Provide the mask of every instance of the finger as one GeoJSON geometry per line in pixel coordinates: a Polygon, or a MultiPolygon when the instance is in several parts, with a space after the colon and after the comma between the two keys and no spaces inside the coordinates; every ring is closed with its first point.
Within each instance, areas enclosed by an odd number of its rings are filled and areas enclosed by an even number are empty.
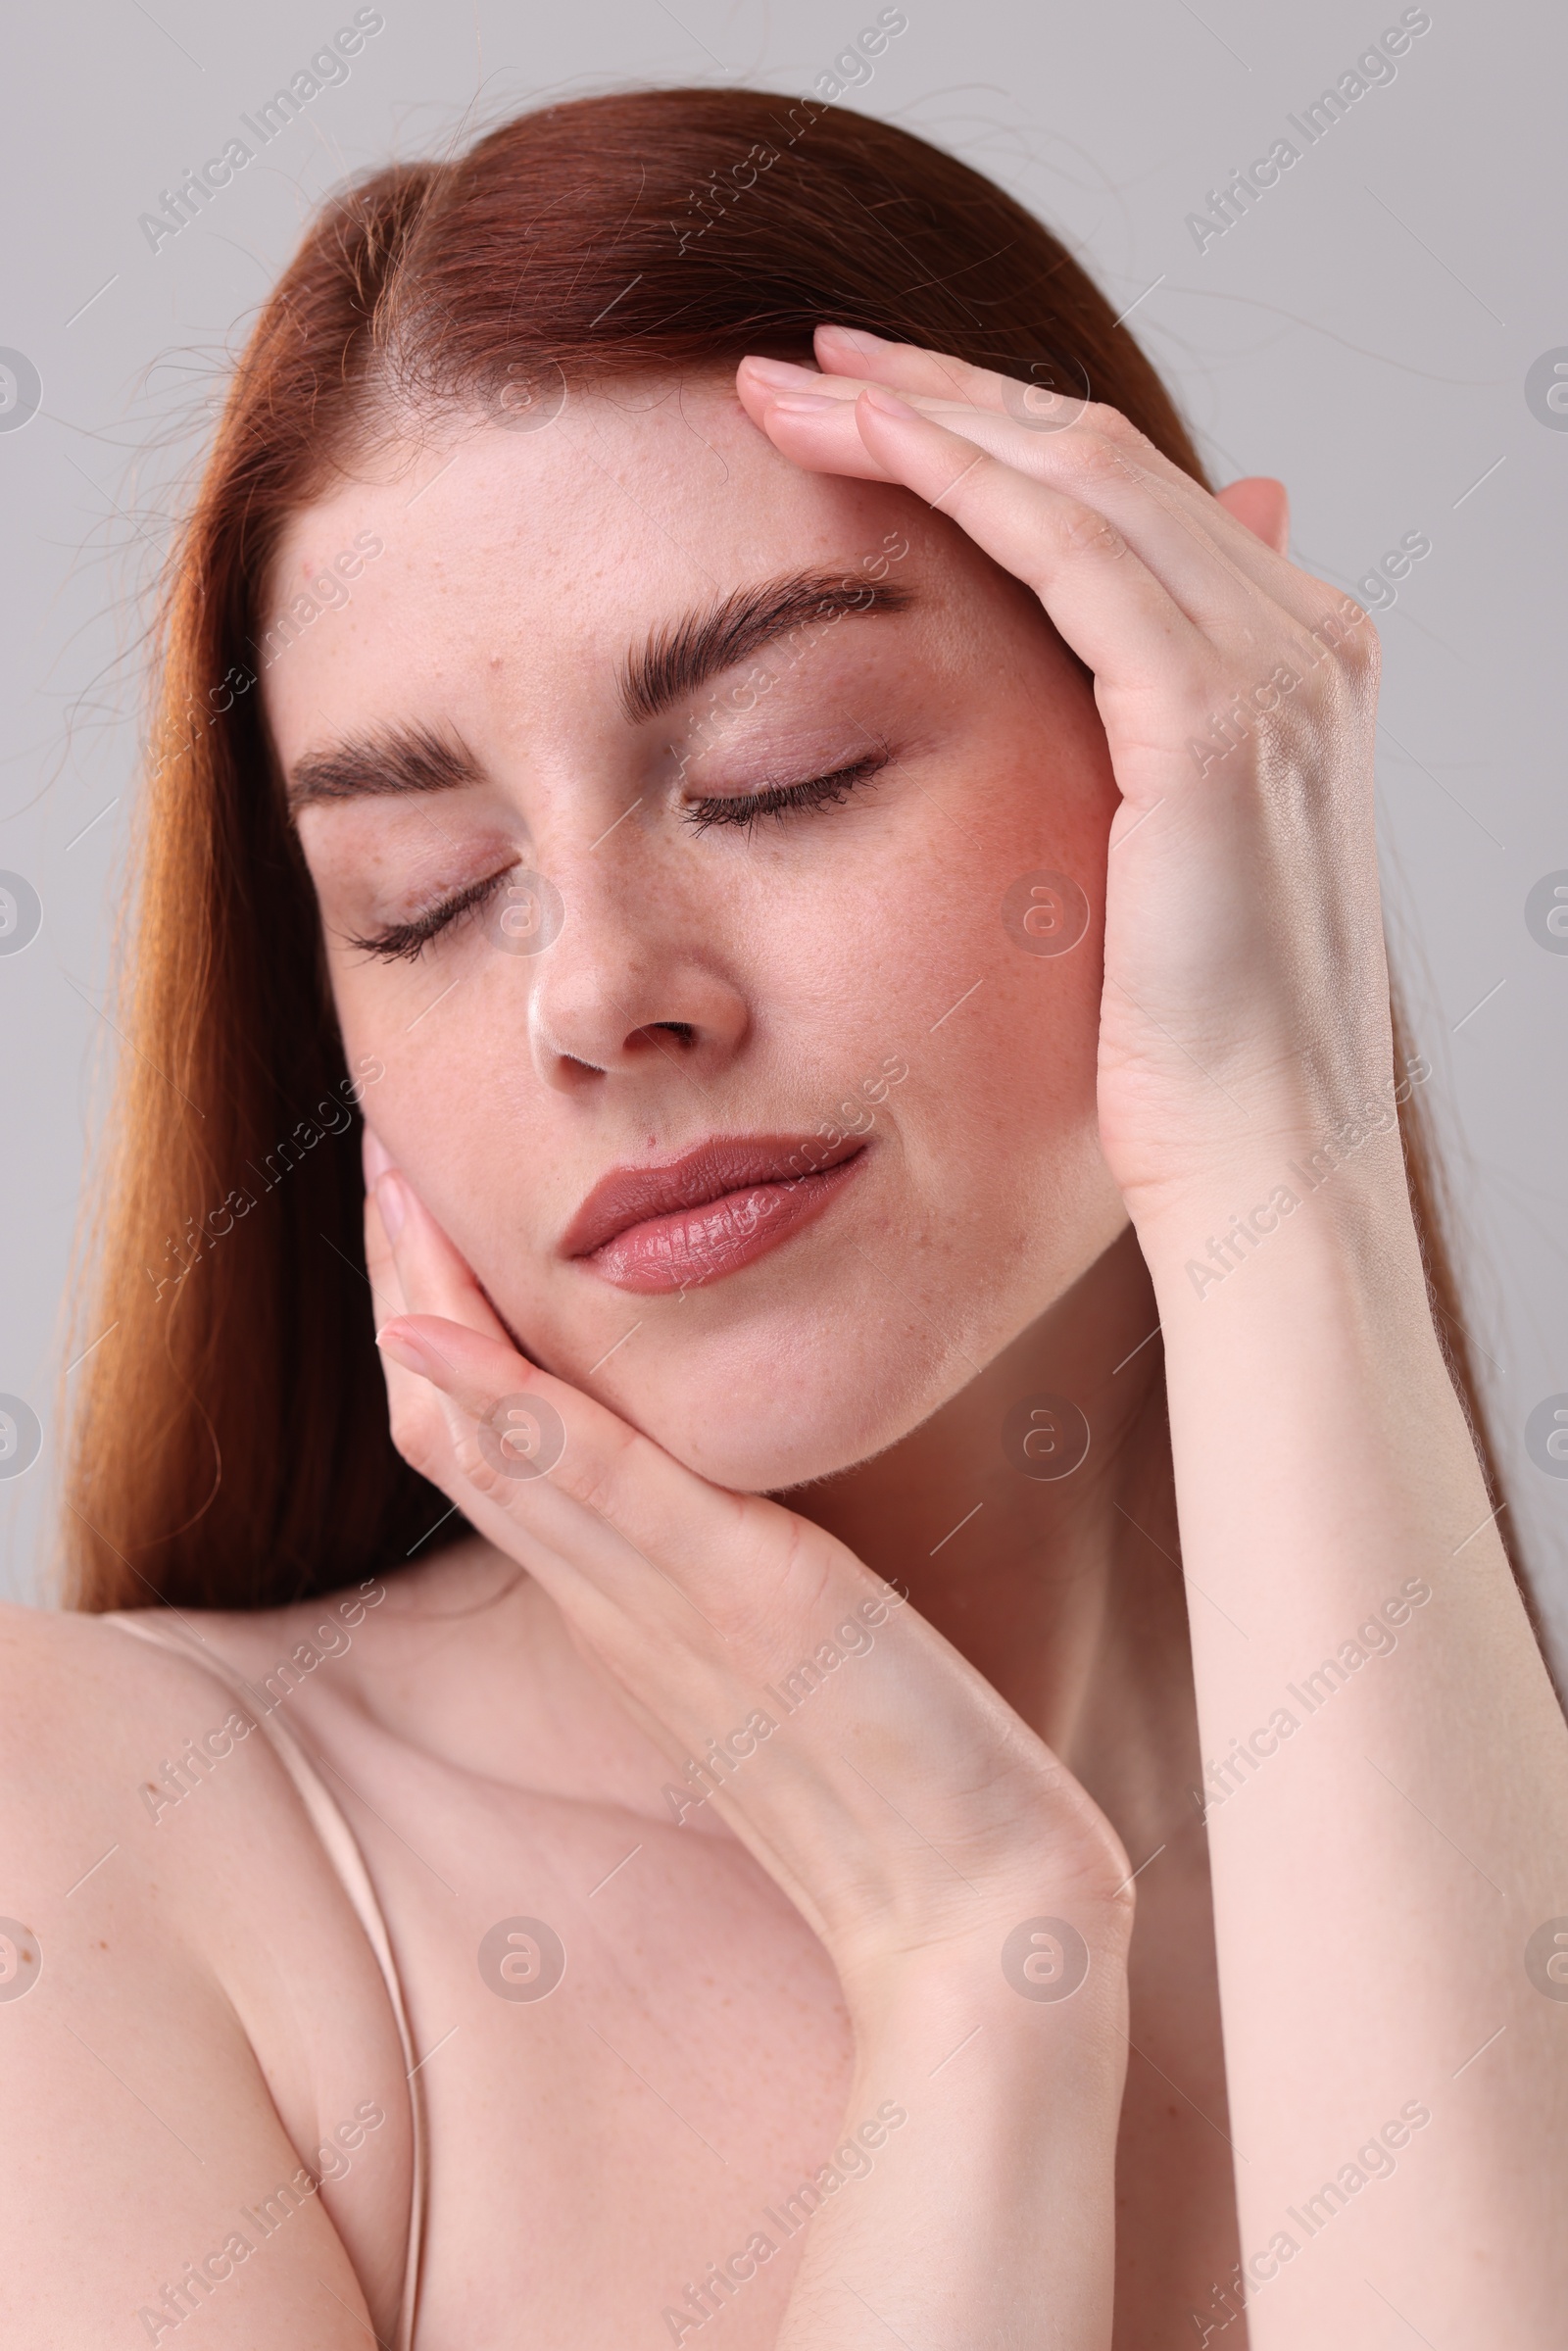
{"type": "MultiPolygon", "coordinates": [[[[889,479],[901,481],[967,532],[981,549],[1037,593],[1066,642],[1095,672],[1138,684],[1168,680],[1178,662],[1200,675],[1212,651],[1168,590],[1101,509],[1024,473],[887,393],[874,389],[861,393],[855,409],[858,429],[889,479]]],[[[772,425],[780,440],[786,427],[772,425]]]]}
{"type": "Polygon", "coordinates": [[[362,1130],[362,1159],[367,1194],[372,1193],[378,1180],[393,1164],[392,1156],[367,1119],[362,1130]]]}
{"type": "Polygon", "coordinates": [[[399,1279],[391,1242],[376,1193],[368,1189],[365,1206],[365,1241],[367,1269],[371,1291],[372,1312],[377,1325],[391,1316],[407,1310],[409,1303],[399,1279]]]}
{"type": "Polygon", "coordinates": [[[861,386],[813,389],[820,380],[808,370],[800,370],[801,388],[791,394],[788,412],[779,403],[784,380],[771,378],[754,359],[746,358],[737,366],[736,394],[753,422],[803,470],[888,482],[898,479],[869,449],[860,434],[853,412],[861,386]],[[799,430],[795,420],[807,416],[813,405],[817,412],[815,430],[799,430]]]}
{"type": "MultiPolygon", "coordinates": [[[[367,1204],[367,1255],[377,1326],[408,1311],[435,1311],[472,1323],[494,1339],[508,1337],[466,1265],[397,1169],[378,1138],[369,1137],[365,1153],[368,1172],[380,1167],[367,1204]]],[[[397,1449],[464,1509],[472,1496],[461,1470],[460,1449],[466,1433],[462,1416],[441,1392],[382,1350],[390,1427],[397,1449]]]]}
{"type": "Polygon", "coordinates": [[[471,1270],[400,1171],[389,1168],[376,1185],[376,1205],[387,1229],[404,1304],[377,1333],[379,1347],[401,1388],[392,1393],[415,1443],[429,1443],[432,1433],[409,1386],[439,1404],[452,1452],[448,1465],[438,1445],[431,1475],[456,1496],[460,1482],[567,1558],[581,1533],[538,1488],[549,1485],[623,1536],[641,1556],[647,1546],[679,1552],[702,1495],[717,1494],[607,1409],[526,1360],[490,1305],[471,1270]],[[508,1450],[521,1428],[538,1444],[542,1474],[531,1474],[530,1457],[508,1450]],[[639,1456],[635,1482],[629,1482],[622,1458],[629,1448],[639,1456]],[[522,1413],[502,1410],[522,1401],[522,1413]]]}
{"type": "MultiPolygon", "coordinates": [[[[482,1535],[534,1575],[572,1618],[584,1619],[583,1595],[590,1597],[585,1628],[594,1630],[594,1597],[612,1592],[623,1614],[634,1597],[612,1559],[598,1558],[585,1570],[585,1509],[567,1492],[569,1474],[555,1480],[565,1452],[554,1442],[563,1423],[542,1384],[536,1390],[531,1426],[551,1447],[540,1474],[526,1478],[527,1458],[516,1443],[522,1424],[519,1414],[499,1408],[519,1402],[540,1376],[505,1343],[445,1317],[398,1314],[376,1331],[377,1346],[386,1374],[394,1443],[411,1465],[444,1491],[482,1535]],[[487,1452],[480,1430],[493,1438],[487,1452]]],[[[579,1431],[572,1449],[574,1470],[586,1452],[579,1431]]],[[[599,1610],[598,1635],[613,1634],[599,1610]]]]}
{"type": "MultiPolygon", "coordinates": [[[[893,390],[925,413],[980,411],[1002,415],[1004,406],[1000,398],[971,399],[942,378],[939,367],[934,380],[914,385],[887,385],[876,371],[854,374],[830,373],[793,362],[748,355],[738,366],[738,385],[756,387],[763,397],[811,395],[851,407],[860,391],[872,383],[893,390]]],[[[1000,388],[1003,378],[991,378],[990,383],[1000,388]]]]}
{"type": "MultiPolygon", "coordinates": [[[[1260,596],[1275,602],[1280,624],[1310,628],[1324,608],[1323,591],[1275,555],[1200,487],[1160,459],[1149,444],[1121,446],[1088,419],[1114,418],[1114,412],[1091,410],[1084,420],[1058,432],[1038,432],[995,405],[983,407],[914,394],[906,402],[916,414],[972,443],[1025,476],[1079,498],[1105,514],[1193,623],[1217,641],[1252,640],[1270,616],[1258,608],[1260,596]]],[[[877,458],[876,444],[859,430],[860,399],[850,395],[887,390],[847,377],[828,379],[783,363],[747,361],[736,380],[748,411],[781,450],[808,469],[847,473],[862,478],[891,478],[887,465],[868,467],[861,453],[877,458]],[[831,381],[831,391],[810,388],[831,381]]]]}
{"type": "Polygon", "coordinates": [[[596,1400],[525,1361],[505,1344],[445,1317],[410,1314],[396,1318],[376,1335],[383,1351],[437,1389],[466,1424],[460,1464],[480,1496],[548,1549],[554,1561],[644,1622],[650,1609],[682,1641],[706,1627],[728,1641],[734,1630],[760,1631],[790,1611],[790,1594],[816,1596],[825,1553],[840,1557],[848,1574],[870,1590],[875,1582],[833,1538],[813,1537],[811,1568],[804,1564],[796,1520],[775,1503],[710,1485],[596,1400]],[[509,1427],[520,1424],[526,1429],[521,1460],[508,1463],[504,1449],[509,1427]],[[585,1522],[613,1541],[587,1541],[585,1522]]]}
{"type": "Polygon", "coordinates": [[[465,1259],[418,1198],[403,1172],[389,1165],[376,1184],[374,1197],[388,1240],[402,1295],[401,1311],[440,1315],[462,1322],[510,1347],[513,1340],[465,1259]]]}
{"type": "MultiPolygon", "coordinates": [[[[1200,482],[1176,464],[1117,409],[1093,399],[1086,374],[1079,389],[1067,384],[1055,388],[1020,378],[930,349],[889,341],[859,329],[825,324],[815,331],[819,370],[794,369],[795,390],[855,389],[856,382],[887,385],[917,407],[956,402],[1020,421],[1045,444],[1074,430],[1100,433],[1202,512],[1216,503],[1200,482]],[[1058,406],[1039,406],[1041,393],[1058,406]]],[[[1070,379],[1070,364],[1054,371],[1070,379]]],[[[782,363],[769,363],[768,381],[782,363]]]]}
{"type": "Polygon", "coordinates": [[[1245,477],[1216,492],[1216,502],[1282,559],[1288,556],[1290,533],[1290,506],[1285,484],[1271,477],[1245,477]]]}
{"type": "MultiPolygon", "coordinates": [[[[386,1389],[389,1430],[397,1451],[463,1508],[466,1489],[458,1469],[454,1416],[444,1396],[383,1349],[379,1355],[386,1389]]],[[[409,1310],[377,1187],[368,1192],[365,1209],[365,1246],[375,1327],[409,1310]]],[[[367,1151],[368,1168],[375,1167],[375,1155],[367,1151]]]]}
{"type": "MultiPolygon", "coordinates": [[[[847,392],[855,379],[886,384],[919,407],[932,399],[964,402],[979,409],[1018,416],[1018,396],[1032,389],[1016,379],[941,352],[887,340],[863,330],[824,323],[815,330],[814,342],[820,373],[801,369],[802,389],[842,385],[847,392]]],[[[1283,484],[1265,477],[1250,477],[1212,496],[1114,408],[1062,393],[1066,429],[1081,424],[1103,433],[1200,513],[1208,510],[1217,538],[1256,581],[1277,592],[1282,584],[1276,564],[1252,564],[1246,542],[1232,526],[1233,521],[1284,562],[1289,556],[1289,502],[1283,484]]]]}
{"type": "Polygon", "coordinates": [[[534,1488],[549,1484],[638,1544],[649,1541],[662,1547],[697,1532],[691,1514],[701,1517],[705,1498],[720,1494],[596,1400],[526,1361],[505,1340],[437,1313],[411,1312],[392,1319],[376,1333],[381,1350],[433,1386],[474,1427],[492,1428],[504,1439],[503,1406],[527,1400],[554,1443],[541,1448],[538,1475],[514,1477],[515,1494],[507,1491],[506,1469],[488,1456],[505,1453],[503,1443],[483,1450],[491,1474],[473,1471],[480,1489],[504,1503],[532,1504],[534,1488]]]}
{"type": "Polygon", "coordinates": [[[1003,375],[950,354],[883,338],[864,330],[825,321],[814,330],[813,343],[818,365],[824,374],[880,382],[905,394],[936,396],[1001,411],[1004,407],[1003,375]]]}

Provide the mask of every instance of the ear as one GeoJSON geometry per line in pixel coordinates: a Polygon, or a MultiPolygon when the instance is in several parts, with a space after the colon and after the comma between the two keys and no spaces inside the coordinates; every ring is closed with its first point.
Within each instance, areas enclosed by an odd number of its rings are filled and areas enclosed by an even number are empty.
{"type": "Polygon", "coordinates": [[[1290,527],[1289,496],[1283,483],[1271,477],[1246,477],[1217,492],[1217,501],[1258,538],[1282,556],[1288,555],[1290,527]]]}

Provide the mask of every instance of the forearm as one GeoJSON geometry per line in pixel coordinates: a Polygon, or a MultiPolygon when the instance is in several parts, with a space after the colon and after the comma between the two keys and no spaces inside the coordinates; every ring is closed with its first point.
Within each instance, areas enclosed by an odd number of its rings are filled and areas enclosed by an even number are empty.
{"type": "Polygon", "coordinates": [[[1189,1585],[1244,2259],[1251,2258],[1253,2351],[1383,2344],[1394,2306],[1420,2330],[1445,2340],[1500,2329],[1522,2348],[1556,2341],[1568,2274],[1556,2214],[1568,2181],[1562,2011],[1526,1974],[1525,1945],[1539,1924],[1568,1909],[1568,1738],[1489,1514],[1493,1509],[1434,1335],[1393,1135],[1314,1191],[1296,1181],[1300,1203],[1211,1283],[1192,1274],[1240,1203],[1293,1178],[1266,1165],[1225,1182],[1226,1196],[1165,1208],[1145,1241],[1164,1328],[1184,1567],[1189,1585]]]}
{"type": "Polygon", "coordinates": [[[859,2055],[834,2168],[845,2183],[822,2194],[778,2340],[779,2351],[864,2351],[895,2338],[914,2343],[1028,2343],[1039,2351],[1107,2351],[1111,2336],[1115,2144],[1126,2051],[1122,1922],[1102,1937],[1089,1922],[1090,1977],[1062,2001],[1022,1994],[999,1966],[995,1935],[971,1944],[962,1957],[906,1971],[858,2033],[859,2055]]]}

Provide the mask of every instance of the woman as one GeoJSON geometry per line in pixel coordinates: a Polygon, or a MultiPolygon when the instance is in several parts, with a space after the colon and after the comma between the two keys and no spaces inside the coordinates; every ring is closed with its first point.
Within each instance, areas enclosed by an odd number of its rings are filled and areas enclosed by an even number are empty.
{"type": "Polygon", "coordinates": [[[1207,490],[1171,406],[1108,306],[1042,228],[967,169],[892,127],[757,94],[679,91],[598,99],[523,117],[451,164],[385,171],[316,222],[243,356],[175,579],[128,1007],[124,1093],[72,1494],[74,1615],[10,1618],[9,2091],[31,2158],[7,2199],[18,2340],[452,2344],[1066,2345],[1554,2342],[1563,2296],[1564,2016],[1554,1988],[1568,1790],[1564,1728],[1512,1573],[1411,1125],[1425,1063],[1392,1037],[1370,819],[1376,639],[1360,608],[1292,565],[1278,482],[1207,490]]]}

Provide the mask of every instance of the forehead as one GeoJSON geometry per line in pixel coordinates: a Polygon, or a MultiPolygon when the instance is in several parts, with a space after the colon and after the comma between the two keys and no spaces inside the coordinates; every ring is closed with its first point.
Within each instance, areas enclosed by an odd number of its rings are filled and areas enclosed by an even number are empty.
{"type": "Polygon", "coordinates": [[[849,568],[874,558],[886,532],[910,512],[909,494],[888,486],[806,473],[778,454],[746,416],[726,378],[641,384],[568,397],[562,414],[536,432],[484,424],[384,452],[369,476],[344,483],[290,521],[265,583],[259,625],[268,710],[282,742],[327,703],[442,687],[450,694],[464,676],[523,663],[535,688],[568,692],[621,661],[631,641],[760,577],[817,564],[849,568]]]}

